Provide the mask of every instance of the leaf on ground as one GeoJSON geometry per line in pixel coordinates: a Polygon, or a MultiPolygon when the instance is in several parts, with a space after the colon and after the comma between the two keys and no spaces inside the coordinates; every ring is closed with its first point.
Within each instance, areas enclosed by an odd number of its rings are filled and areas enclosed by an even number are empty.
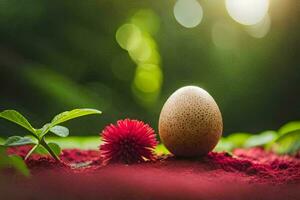
{"type": "Polygon", "coordinates": [[[92,161],[87,161],[87,162],[73,163],[72,163],[69,165],[73,168],[71,169],[76,169],[89,167],[92,163],[92,161]]]}

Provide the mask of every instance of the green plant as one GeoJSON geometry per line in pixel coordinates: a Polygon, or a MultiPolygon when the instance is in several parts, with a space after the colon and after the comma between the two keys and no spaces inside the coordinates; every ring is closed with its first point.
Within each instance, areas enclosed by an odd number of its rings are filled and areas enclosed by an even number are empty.
{"type": "Polygon", "coordinates": [[[26,137],[18,136],[14,136],[10,137],[2,144],[6,147],[28,145],[33,145],[33,147],[28,153],[25,158],[25,160],[34,152],[44,153],[46,152],[50,153],[51,156],[58,161],[60,161],[59,156],[61,149],[56,143],[46,142],[45,137],[50,131],[60,137],[67,137],[69,134],[69,129],[63,126],[58,125],[69,120],[83,116],[87,115],[96,114],[101,114],[101,111],[94,109],[75,109],[70,111],[66,111],[55,116],[50,123],[46,123],[42,128],[38,129],[33,128],[26,118],[18,112],[14,110],[6,110],[0,113],[0,117],[15,123],[19,125],[28,130],[31,134],[31,136],[24,136],[26,137]]]}
{"type": "Polygon", "coordinates": [[[300,121],[293,121],[295,122],[290,122],[281,127],[278,131],[278,136],[269,147],[270,148],[274,151],[280,154],[293,154],[297,153],[300,149],[300,121]]]}
{"type": "Polygon", "coordinates": [[[264,148],[267,150],[271,150],[279,154],[293,154],[297,153],[300,149],[300,121],[294,121],[286,124],[281,127],[276,131],[270,130],[262,132],[258,134],[240,133],[235,133],[231,134],[227,137],[223,137],[215,149],[215,151],[231,151],[237,148],[249,148],[259,146],[264,148]]]}
{"type": "Polygon", "coordinates": [[[5,147],[4,146],[0,146],[0,169],[3,168],[14,168],[15,170],[19,172],[25,176],[30,176],[30,172],[22,158],[18,156],[14,155],[7,155],[5,151],[5,147]]]}

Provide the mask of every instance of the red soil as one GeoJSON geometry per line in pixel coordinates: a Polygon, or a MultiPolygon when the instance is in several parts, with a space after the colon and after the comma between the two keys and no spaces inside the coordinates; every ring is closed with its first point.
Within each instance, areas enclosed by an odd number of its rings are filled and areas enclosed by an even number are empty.
{"type": "MultiPolygon", "coordinates": [[[[132,199],[300,199],[300,159],[288,156],[279,156],[256,148],[247,150],[239,149],[234,151],[233,156],[226,153],[211,153],[205,157],[195,160],[176,159],[171,156],[160,156],[157,161],[131,165],[115,164],[103,166],[98,151],[64,150],[61,156],[64,164],[57,163],[51,158],[34,155],[26,162],[33,175],[30,179],[8,175],[1,177],[0,182],[0,194],[8,199],[132,199]]],[[[30,147],[9,148],[8,153],[24,156],[30,147]]]]}

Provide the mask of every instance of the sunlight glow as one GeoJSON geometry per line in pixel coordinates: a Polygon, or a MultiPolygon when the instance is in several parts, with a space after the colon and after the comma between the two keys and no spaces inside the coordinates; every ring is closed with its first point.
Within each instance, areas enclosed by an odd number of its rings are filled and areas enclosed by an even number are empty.
{"type": "Polygon", "coordinates": [[[200,4],[197,0],[179,0],[175,3],[174,10],[174,15],[178,23],[187,28],[191,28],[195,27],[201,22],[203,15],[203,10],[200,4]]]}
{"type": "Polygon", "coordinates": [[[253,25],[259,23],[264,18],[268,11],[269,5],[269,0],[226,0],[226,8],[230,16],[236,21],[244,25],[253,25]]]}
{"type": "Polygon", "coordinates": [[[136,75],[134,81],[135,87],[141,91],[145,93],[152,93],[157,91],[160,89],[162,81],[162,73],[160,67],[156,65],[150,64],[141,64],[143,65],[139,65],[136,70],[136,75]]]}
{"type": "Polygon", "coordinates": [[[144,10],[144,9],[136,12],[130,20],[119,28],[116,33],[116,40],[121,47],[126,50],[131,59],[136,65],[135,73],[129,68],[123,68],[122,61],[114,60],[111,67],[114,74],[118,79],[126,81],[129,79],[133,78],[131,86],[133,95],[139,104],[147,108],[154,106],[159,97],[163,81],[163,73],[161,69],[161,58],[157,43],[153,37],[159,30],[159,17],[153,10],[144,10]]]}
{"type": "Polygon", "coordinates": [[[141,9],[143,10],[139,10],[131,19],[131,23],[136,25],[137,26],[143,31],[151,34],[152,35],[156,34],[158,31],[160,25],[159,24],[159,17],[156,13],[149,9],[141,9]]]}
{"type": "Polygon", "coordinates": [[[249,35],[255,38],[261,38],[265,37],[268,33],[271,27],[271,19],[269,15],[266,15],[264,19],[260,22],[257,24],[251,26],[247,26],[246,29],[249,35]]]}
{"type": "Polygon", "coordinates": [[[128,50],[132,50],[136,48],[139,44],[142,38],[142,35],[140,29],[136,25],[132,24],[124,24],[117,30],[116,35],[116,39],[118,43],[123,49],[128,50]]]}
{"type": "Polygon", "coordinates": [[[212,28],[212,40],[215,46],[220,49],[227,50],[233,49],[237,47],[238,45],[239,37],[239,33],[237,29],[229,23],[225,21],[219,21],[215,23],[212,28]]]}
{"type": "Polygon", "coordinates": [[[152,39],[148,37],[144,36],[143,36],[140,41],[135,48],[129,51],[129,54],[132,59],[137,63],[144,62],[150,58],[152,53],[152,50],[154,45],[152,39]]]}

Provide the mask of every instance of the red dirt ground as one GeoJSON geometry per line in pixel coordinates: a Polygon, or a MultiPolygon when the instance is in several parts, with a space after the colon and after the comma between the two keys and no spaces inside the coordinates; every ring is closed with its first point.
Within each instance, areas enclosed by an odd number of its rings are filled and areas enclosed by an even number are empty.
{"type": "MultiPolygon", "coordinates": [[[[53,200],[68,199],[183,199],[211,199],[215,200],[222,199],[300,199],[300,158],[285,156],[279,156],[272,153],[266,152],[259,148],[254,148],[247,150],[239,149],[234,151],[232,156],[226,153],[211,153],[205,157],[195,160],[176,159],[171,156],[160,156],[156,161],[131,165],[119,164],[102,165],[98,151],[64,150],[61,157],[65,164],[56,163],[52,158],[33,155],[27,162],[33,176],[27,179],[9,172],[0,177],[0,192],[2,199],[49,199],[53,200]]],[[[24,156],[30,147],[9,148],[8,153],[24,156]]]]}

